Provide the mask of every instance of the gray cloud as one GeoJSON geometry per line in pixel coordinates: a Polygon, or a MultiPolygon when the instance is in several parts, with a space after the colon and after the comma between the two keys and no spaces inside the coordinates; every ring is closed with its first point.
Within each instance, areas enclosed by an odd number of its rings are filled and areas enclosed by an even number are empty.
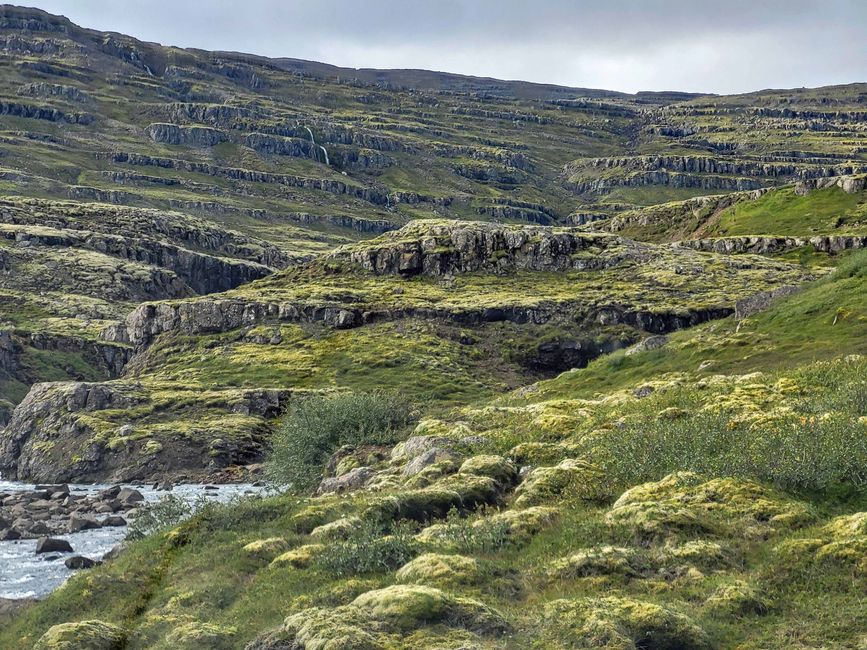
{"type": "Polygon", "coordinates": [[[82,26],[121,32],[169,45],[240,51],[271,56],[311,59],[349,67],[422,68],[478,75],[628,91],[670,89],[727,93],[774,87],[795,87],[867,81],[867,3],[862,0],[613,0],[366,0],[141,0],[131,3],[108,0],[40,0],[40,8],[65,15],[82,26]]]}

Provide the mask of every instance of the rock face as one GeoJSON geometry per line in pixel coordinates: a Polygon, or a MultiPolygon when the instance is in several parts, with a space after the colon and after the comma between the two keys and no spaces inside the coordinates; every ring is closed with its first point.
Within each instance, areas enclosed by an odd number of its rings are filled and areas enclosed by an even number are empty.
{"type": "Polygon", "coordinates": [[[151,140],[156,142],[174,145],[190,145],[212,147],[226,140],[226,135],[218,129],[200,126],[179,126],[174,124],[160,123],[153,123],[147,129],[147,133],[151,140]]]}
{"type": "Polygon", "coordinates": [[[412,224],[378,239],[377,243],[339,249],[331,255],[331,259],[345,261],[377,274],[423,275],[438,276],[477,271],[504,273],[522,270],[540,271],[599,270],[613,266],[627,258],[638,261],[646,258],[648,254],[644,247],[619,237],[588,233],[566,228],[516,227],[480,223],[450,222],[430,222],[422,224],[412,224]]]}
{"type": "Polygon", "coordinates": [[[82,450],[78,448],[79,437],[87,432],[86,427],[67,415],[108,408],[128,408],[139,402],[135,397],[118,391],[105,384],[94,384],[70,382],[61,384],[46,383],[33,386],[25,399],[17,406],[9,423],[0,440],[0,471],[16,471],[19,478],[29,478],[37,480],[64,480],[80,476],[98,468],[104,450],[101,444],[94,442],[82,450]],[[54,429],[58,435],[57,443],[38,445],[37,434],[45,429],[54,429]],[[57,467],[52,454],[62,454],[66,448],[73,462],[66,461],[64,469],[57,467]]]}
{"type": "MultiPolygon", "coordinates": [[[[0,434],[0,473],[30,481],[65,481],[86,482],[109,479],[123,482],[173,474],[182,468],[185,472],[212,473],[230,465],[255,463],[262,458],[264,432],[251,421],[249,433],[242,441],[226,440],[217,425],[190,441],[182,436],[167,436],[158,440],[151,438],[137,439],[130,435],[132,427],[120,427],[107,433],[113,436],[114,444],[94,429],[93,419],[101,410],[122,411],[150,405],[149,396],[135,383],[118,381],[107,383],[61,382],[35,384],[21,403],[17,405],[7,426],[0,434]]],[[[290,390],[246,390],[228,394],[223,403],[212,397],[211,408],[272,420],[284,409],[291,394],[290,390]]],[[[135,491],[119,490],[111,496],[112,509],[105,515],[127,510],[140,503],[142,496],[135,491]]],[[[84,509],[81,516],[90,517],[94,512],[84,509]]],[[[105,525],[119,525],[119,521],[105,525]]]]}
{"type": "Polygon", "coordinates": [[[726,237],[680,241],[678,245],[702,251],[731,254],[778,254],[797,249],[812,246],[816,251],[826,253],[838,253],[846,250],[867,248],[867,235],[823,235],[811,237],[788,237],[754,236],[726,237]]]}

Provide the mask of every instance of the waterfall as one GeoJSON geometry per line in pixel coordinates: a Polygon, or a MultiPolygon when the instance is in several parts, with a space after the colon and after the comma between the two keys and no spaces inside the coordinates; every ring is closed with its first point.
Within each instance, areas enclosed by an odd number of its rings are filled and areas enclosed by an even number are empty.
{"type": "MultiPolygon", "coordinates": [[[[316,144],[312,130],[308,126],[303,127],[306,129],[310,137],[311,144],[320,149],[324,155],[326,165],[330,166],[328,154],[324,146],[316,144]]],[[[318,161],[318,157],[315,153],[315,148],[314,150],[314,159],[318,161]]]]}

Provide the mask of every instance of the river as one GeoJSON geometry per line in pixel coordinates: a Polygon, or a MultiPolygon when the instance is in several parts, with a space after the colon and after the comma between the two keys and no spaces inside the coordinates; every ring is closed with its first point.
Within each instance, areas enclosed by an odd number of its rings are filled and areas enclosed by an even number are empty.
{"type": "MultiPolygon", "coordinates": [[[[60,586],[75,572],[65,567],[64,560],[72,555],[51,553],[35,555],[36,539],[0,541],[0,599],[43,598],[60,586]]],[[[103,528],[53,536],[69,541],[74,550],[74,554],[97,560],[126,537],[127,526],[103,528]]],[[[210,486],[217,489],[206,489],[204,484],[177,484],[170,493],[191,503],[203,496],[223,503],[237,496],[250,495],[263,492],[265,488],[244,484],[218,484],[210,486]]],[[[139,490],[147,502],[155,502],[170,492],[158,491],[148,486],[134,484],[129,486],[139,490]]],[[[0,480],[0,493],[34,490],[34,485],[0,480]]],[[[69,484],[72,494],[96,493],[110,486],[101,484],[75,485],[69,484]]]]}

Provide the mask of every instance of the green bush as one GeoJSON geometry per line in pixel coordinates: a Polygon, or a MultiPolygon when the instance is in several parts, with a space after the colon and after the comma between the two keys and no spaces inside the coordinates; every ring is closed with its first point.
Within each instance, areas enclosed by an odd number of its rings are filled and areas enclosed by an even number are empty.
{"type": "Polygon", "coordinates": [[[343,445],[357,446],[367,444],[395,444],[412,417],[410,406],[399,397],[376,392],[372,393],[344,393],[312,397],[301,402],[289,412],[272,442],[272,449],[267,466],[270,481],[297,491],[310,491],[322,477],[322,469],[333,452],[343,445]]]}
{"type": "Polygon", "coordinates": [[[157,502],[149,505],[130,523],[127,534],[127,538],[133,540],[139,539],[174,526],[189,518],[194,512],[194,506],[181,498],[171,494],[163,497],[157,502]]]}
{"type": "Polygon", "coordinates": [[[402,566],[415,557],[418,552],[418,546],[414,538],[417,527],[414,523],[404,521],[396,523],[388,534],[384,534],[382,528],[373,521],[364,521],[350,533],[346,540],[327,544],[320,554],[316,555],[315,564],[322,570],[337,577],[344,577],[360,574],[392,571],[402,566]]]}

